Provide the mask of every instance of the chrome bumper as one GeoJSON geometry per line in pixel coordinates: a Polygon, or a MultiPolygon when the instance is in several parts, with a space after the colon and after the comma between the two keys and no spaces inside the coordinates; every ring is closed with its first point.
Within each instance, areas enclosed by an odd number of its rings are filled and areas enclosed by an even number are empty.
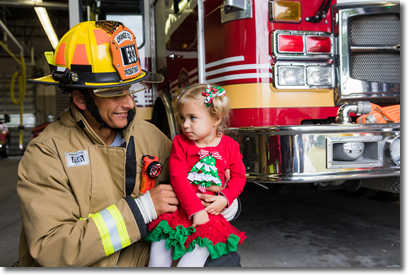
{"type": "Polygon", "coordinates": [[[340,125],[334,124],[330,125],[283,126],[269,127],[229,128],[226,134],[239,142],[246,170],[247,181],[270,183],[270,182],[291,183],[326,182],[357,179],[388,177],[400,177],[400,165],[396,164],[388,157],[390,153],[388,143],[400,134],[400,124],[369,124],[365,125],[355,124],[340,125]],[[360,157],[354,160],[339,160],[333,148],[344,147],[344,143],[354,143],[352,142],[364,143],[365,150],[360,157]]]}

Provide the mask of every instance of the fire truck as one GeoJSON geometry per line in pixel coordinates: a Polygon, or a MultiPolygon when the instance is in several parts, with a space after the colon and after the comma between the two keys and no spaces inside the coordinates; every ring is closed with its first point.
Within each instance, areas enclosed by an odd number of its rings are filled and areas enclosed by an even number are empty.
{"type": "Polygon", "coordinates": [[[143,2],[144,24],[144,48],[139,50],[141,63],[146,69],[161,73],[165,78],[164,82],[152,85],[150,89],[134,96],[138,108],[137,115],[149,120],[171,138],[180,133],[177,115],[173,107],[178,94],[186,87],[195,83],[205,83],[223,85],[230,99],[232,111],[230,125],[227,134],[239,142],[246,170],[247,180],[265,188],[276,186],[282,193],[296,186],[308,186],[316,189],[339,188],[352,192],[365,188],[396,193],[400,192],[400,122],[392,119],[379,123],[373,115],[362,122],[357,117],[371,112],[374,107],[400,106],[400,2],[353,2],[339,3],[335,0],[158,0],[143,2]]]}

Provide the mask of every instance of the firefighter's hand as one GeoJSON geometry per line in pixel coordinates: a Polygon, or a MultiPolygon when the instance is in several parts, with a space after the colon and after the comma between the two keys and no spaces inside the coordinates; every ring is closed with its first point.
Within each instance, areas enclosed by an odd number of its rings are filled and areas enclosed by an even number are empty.
{"type": "Polygon", "coordinates": [[[150,195],[152,199],[156,212],[158,216],[161,214],[169,212],[174,212],[177,210],[177,206],[179,202],[173,189],[171,185],[169,184],[160,184],[150,191],[150,195]]]}

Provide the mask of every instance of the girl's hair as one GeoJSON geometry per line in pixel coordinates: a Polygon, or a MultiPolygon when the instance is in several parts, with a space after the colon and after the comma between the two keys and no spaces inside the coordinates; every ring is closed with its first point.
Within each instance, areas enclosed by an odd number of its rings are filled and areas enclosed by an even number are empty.
{"type": "MultiPolygon", "coordinates": [[[[208,111],[213,118],[220,117],[222,118],[220,123],[217,129],[217,134],[219,132],[223,133],[229,122],[230,102],[227,96],[223,95],[224,96],[214,96],[211,104],[207,107],[208,111]]],[[[196,100],[200,102],[206,107],[205,99],[208,97],[202,94],[208,88],[208,84],[194,84],[181,92],[178,99],[175,107],[177,112],[180,113],[182,107],[186,104],[192,100],[196,100]]],[[[210,85],[211,88],[215,85],[210,85]]],[[[214,86],[217,87],[217,85],[214,86]]]]}

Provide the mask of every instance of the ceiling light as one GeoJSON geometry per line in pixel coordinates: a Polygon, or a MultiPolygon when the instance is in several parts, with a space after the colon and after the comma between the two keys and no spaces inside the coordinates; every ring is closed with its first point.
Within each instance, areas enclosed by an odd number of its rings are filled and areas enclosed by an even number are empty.
{"type": "Polygon", "coordinates": [[[45,8],[41,7],[34,7],[35,10],[44,29],[53,48],[55,49],[57,46],[59,41],[57,37],[53,27],[51,23],[47,12],[45,8]]]}

